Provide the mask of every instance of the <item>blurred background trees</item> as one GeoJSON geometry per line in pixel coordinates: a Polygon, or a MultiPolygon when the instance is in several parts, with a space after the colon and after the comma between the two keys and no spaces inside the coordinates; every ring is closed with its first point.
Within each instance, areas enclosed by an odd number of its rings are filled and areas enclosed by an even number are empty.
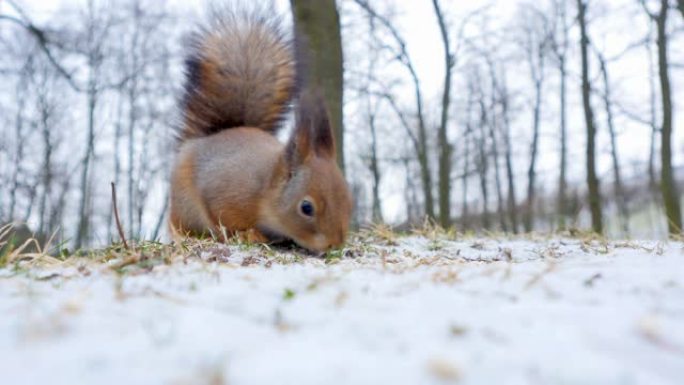
{"type": "MultiPolygon", "coordinates": [[[[429,221],[461,231],[544,231],[588,229],[614,237],[663,237],[683,234],[681,209],[684,178],[684,91],[684,3],[680,0],[602,0],[484,1],[426,0],[418,3],[387,0],[280,0],[273,4],[306,38],[313,51],[309,70],[325,94],[336,132],[340,159],[355,196],[355,225],[362,226],[383,221],[405,229],[429,221]]],[[[177,99],[182,78],[183,38],[201,16],[200,7],[161,1],[121,0],[115,7],[103,0],[65,0],[57,8],[34,1],[0,1],[0,193],[0,223],[20,222],[64,247],[88,247],[109,243],[115,235],[109,182],[116,183],[123,226],[129,238],[164,238],[168,171],[173,160],[177,99]]]]}

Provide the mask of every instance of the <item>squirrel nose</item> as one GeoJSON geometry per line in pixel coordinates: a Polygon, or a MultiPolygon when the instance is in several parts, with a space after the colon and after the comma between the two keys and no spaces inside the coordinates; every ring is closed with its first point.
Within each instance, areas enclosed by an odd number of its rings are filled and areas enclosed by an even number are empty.
{"type": "Polygon", "coordinates": [[[327,237],[325,245],[327,246],[326,249],[327,251],[335,249],[341,247],[345,242],[345,235],[344,231],[339,233],[330,235],[327,237]]]}

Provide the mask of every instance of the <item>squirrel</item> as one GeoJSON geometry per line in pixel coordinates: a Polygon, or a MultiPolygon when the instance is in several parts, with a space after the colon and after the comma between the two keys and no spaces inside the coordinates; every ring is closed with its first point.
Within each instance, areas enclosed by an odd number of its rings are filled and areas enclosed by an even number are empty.
{"type": "Polygon", "coordinates": [[[288,39],[279,20],[251,12],[242,13],[224,10],[213,15],[210,22],[191,36],[189,53],[185,62],[185,85],[181,104],[182,120],[178,135],[178,146],[171,177],[169,222],[172,234],[178,236],[216,234],[225,236],[248,235],[249,240],[260,242],[277,242],[289,240],[310,251],[323,252],[344,245],[352,209],[351,194],[342,173],[336,162],[335,140],[323,99],[317,91],[301,92],[302,77],[300,49],[295,50],[294,39],[288,39]],[[276,136],[293,102],[295,106],[295,128],[286,144],[279,142],[276,136]]]}

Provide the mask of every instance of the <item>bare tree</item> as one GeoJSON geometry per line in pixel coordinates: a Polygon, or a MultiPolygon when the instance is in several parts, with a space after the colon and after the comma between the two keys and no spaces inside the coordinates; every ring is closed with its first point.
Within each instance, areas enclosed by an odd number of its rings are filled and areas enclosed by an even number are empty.
{"type": "Polygon", "coordinates": [[[129,239],[135,238],[139,235],[135,225],[135,216],[134,212],[136,197],[136,186],[137,182],[135,172],[134,159],[136,152],[136,131],[138,127],[138,108],[137,104],[140,91],[140,82],[139,75],[141,71],[141,60],[139,51],[141,44],[141,26],[142,10],[139,2],[131,2],[131,21],[132,19],[131,31],[125,56],[130,60],[129,75],[126,82],[123,84],[127,101],[128,115],[127,119],[128,137],[128,168],[127,187],[128,203],[127,207],[128,213],[128,223],[129,239]]]}
{"type": "Polygon", "coordinates": [[[591,103],[591,86],[589,76],[589,62],[588,53],[589,39],[587,31],[586,17],[587,3],[582,0],[577,0],[578,14],[578,20],[580,28],[581,63],[582,81],[582,94],[587,136],[586,156],[587,168],[587,175],[588,197],[593,231],[600,234],[603,233],[603,225],[601,209],[601,200],[599,182],[596,173],[596,154],[595,145],[596,129],[593,110],[591,103]]]}
{"type": "Polygon", "coordinates": [[[128,139],[127,202],[129,238],[142,238],[142,219],[146,201],[149,191],[149,181],[154,180],[155,164],[164,163],[154,161],[159,155],[151,153],[149,137],[153,131],[158,130],[169,123],[160,118],[164,115],[160,109],[158,101],[164,99],[164,94],[173,91],[163,83],[170,75],[168,65],[170,58],[168,47],[168,41],[165,37],[165,28],[169,19],[164,2],[157,2],[153,5],[138,1],[130,1],[127,6],[122,8],[126,22],[122,36],[123,51],[120,60],[125,80],[117,90],[123,97],[127,114],[125,118],[128,139]]]}
{"type": "MultiPolygon", "coordinates": [[[[378,156],[378,137],[376,120],[378,107],[378,103],[373,103],[372,93],[366,91],[366,110],[371,137],[370,150],[370,154],[368,162],[368,166],[372,176],[372,220],[376,223],[382,223],[383,220],[380,197],[380,190],[381,174],[378,156]]],[[[367,80],[366,89],[369,90],[372,86],[378,59],[378,55],[379,45],[376,38],[375,27],[376,22],[374,18],[369,18],[369,28],[371,32],[371,40],[369,45],[370,57],[367,72],[367,80]]]]}
{"type": "Polygon", "coordinates": [[[396,46],[396,51],[395,56],[398,61],[409,73],[415,98],[417,126],[417,136],[392,97],[387,99],[394,110],[399,116],[403,126],[412,143],[417,155],[420,171],[421,181],[424,199],[425,214],[429,220],[435,220],[434,207],[434,201],[432,189],[432,173],[428,153],[429,155],[426,124],[424,114],[424,105],[422,91],[422,87],[419,78],[407,49],[407,44],[399,32],[389,19],[377,13],[373,7],[365,0],[354,0],[359,6],[367,12],[370,17],[377,19],[380,24],[385,27],[392,37],[396,46]]]}
{"type": "Polygon", "coordinates": [[[567,76],[567,58],[569,46],[569,39],[568,35],[570,27],[567,20],[567,0],[553,0],[554,18],[554,32],[550,41],[553,52],[557,60],[559,77],[560,77],[560,143],[560,166],[558,188],[558,223],[561,230],[566,227],[566,218],[568,214],[567,169],[567,76]]]}
{"type": "Polygon", "coordinates": [[[664,232],[661,219],[665,215],[661,212],[662,196],[659,185],[659,179],[657,167],[657,145],[660,129],[657,122],[658,116],[657,105],[656,72],[656,65],[653,50],[653,22],[649,26],[649,30],[646,47],[648,62],[648,72],[649,94],[648,104],[649,108],[647,123],[650,130],[648,158],[647,163],[648,185],[648,189],[651,199],[655,200],[654,209],[649,211],[648,216],[650,226],[656,233],[660,234],[664,232]]]}
{"type": "MultiPolygon", "coordinates": [[[[4,53],[0,74],[8,89],[16,89],[7,100],[11,107],[6,115],[9,119],[0,129],[3,139],[0,148],[8,152],[5,159],[0,153],[0,207],[0,211],[4,211],[0,222],[30,222],[30,227],[37,235],[52,234],[60,227],[61,221],[57,220],[62,213],[64,204],[57,199],[66,193],[61,188],[64,179],[68,179],[63,170],[65,161],[54,161],[61,131],[62,117],[68,110],[63,107],[71,101],[66,97],[70,89],[60,72],[46,56],[32,32],[21,24],[20,28],[12,28],[12,41],[4,40],[0,32],[0,41],[4,53]]],[[[53,53],[52,60],[61,60],[60,56],[53,53]]]]}
{"type": "Polygon", "coordinates": [[[661,0],[659,13],[650,12],[644,0],[642,4],[650,19],[655,23],[657,32],[658,70],[659,74],[661,93],[662,111],[661,138],[661,177],[660,184],[668,226],[668,231],[671,236],[681,235],[682,231],[682,218],[679,195],[673,172],[672,163],[673,105],[673,100],[669,73],[667,25],[669,6],[669,0],[661,0]]]}
{"type": "Polygon", "coordinates": [[[470,229],[470,214],[468,198],[468,181],[470,176],[471,150],[471,144],[473,131],[473,115],[475,112],[475,87],[471,78],[468,78],[468,93],[466,106],[464,130],[461,140],[463,151],[461,157],[463,164],[462,173],[460,177],[461,181],[461,218],[460,220],[462,229],[464,232],[470,229]]]}
{"type": "Polygon", "coordinates": [[[649,73],[649,120],[648,120],[651,130],[648,163],[648,167],[649,185],[655,195],[659,193],[658,183],[656,173],[656,146],[657,136],[659,132],[659,128],[657,122],[656,101],[657,93],[655,84],[655,65],[653,56],[652,41],[652,27],[650,27],[648,40],[650,44],[646,44],[649,66],[648,65],[649,73]]]}
{"type": "Polygon", "coordinates": [[[477,154],[475,163],[477,172],[480,180],[480,188],[482,199],[482,227],[486,230],[491,229],[489,210],[489,151],[487,143],[488,136],[486,130],[489,124],[489,117],[479,71],[477,68],[474,75],[473,84],[477,97],[477,103],[479,107],[479,119],[477,123],[478,130],[477,135],[475,140],[477,145],[477,154]]]}
{"type": "Polygon", "coordinates": [[[450,201],[451,191],[451,160],[452,146],[449,142],[447,132],[449,109],[451,98],[451,93],[452,71],[455,59],[451,49],[449,34],[444,16],[439,4],[438,0],[432,0],[434,9],[439,25],[444,52],[445,76],[443,84],[443,92],[441,106],[441,116],[438,131],[439,159],[439,168],[438,172],[439,178],[439,222],[442,227],[447,228],[451,225],[450,201]]]}
{"type": "MultiPolygon", "coordinates": [[[[151,5],[139,2],[121,8],[102,10],[100,1],[90,0],[85,7],[85,11],[69,14],[70,22],[64,23],[63,13],[58,20],[46,19],[40,27],[33,23],[29,15],[13,1],[8,0],[11,15],[0,12],[0,22],[9,22],[13,38],[11,43],[6,38],[8,29],[0,30],[0,46],[21,45],[26,49],[0,61],[0,77],[11,80],[8,84],[21,84],[22,97],[5,99],[13,106],[12,111],[21,113],[7,120],[19,131],[10,133],[10,143],[22,143],[22,148],[12,152],[11,167],[0,166],[0,204],[4,221],[11,205],[16,220],[30,220],[36,230],[52,232],[66,222],[67,231],[74,234],[73,243],[79,247],[88,245],[92,239],[99,239],[101,217],[107,217],[109,205],[105,204],[97,193],[101,184],[99,179],[109,177],[110,171],[96,156],[114,125],[106,118],[116,104],[123,108],[116,116],[133,111],[135,115],[135,124],[128,126],[129,120],[124,118],[121,128],[126,128],[130,143],[135,143],[128,164],[133,173],[127,180],[132,180],[133,203],[131,232],[139,234],[146,201],[154,184],[158,183],[166,168],[168,157],[151,153],[165,131],[170,139],[170,111],[173,99],[169,80],[175,75],[169,69],[168,44],[175,44],[159,27],[164,21],[159,1],[151,5]],[[126,103],[111,103],[115,96],[128,94],[132,76],[136,76],[134,109],[128,109],[126,103]],[[72,150],[67,156],[58,144],[62,137],[74,138],[85,135],[83,143],[70,139],[72,150]],[[34,64],[21,81],[21,73],[14,69],[29,57],[34,64]],[[135,34],[137,22],[139,26],[137,45],[124,38],[135,34]],[[126,51],[127,64],[115,62],[121,50],[126,51]],[[83,157],[74,157],[75,151],[83,150],[83,157]],[[17,180],[16,189],[9,188],[13,179],[17,180]],[[154,74],[152,68],[167,68],[154,74]],[[77,215],[69,215],[72,209],[77,209],[77,215]],[[21,42],[14,42],[19,37],[27,37],[21,42]],[[134,56],[139,65],[130,62],[134,56]],[[86,101],[79,107],[80,100],[86,101]]],[[[115,145],[115,179],[119,175],[123,162],[119,163],[120,147],[115,145]]],[[[120,132],[115,135],[115,143],[123,136],[120,132]]],[[[2,134],[7,134],[7,128],[1,127],[2,134]]]]}
{"type": "Polygon", "coordinates": [[[90,209],[91,199],[91,188],[90,184],[91,168],[95,152],[96,110],[104,86],[101,72],[105,55],[104,48],[100,41],[106,39],[111,27],[111,18],[102,18],[93,0],[88,0],[85,18],[85,28],[83,32],[85,39],[85,44],[81,52],[86,56],[86,64],[88,71],[86,88],[87,110],[87,131],[85,143],[85,153],[82,159],[80,181],[81,198],[79,204],[79,222],[75,239],[75,247],[80,248],[88,243],[91,231],[90,227],[92,213],[90,209]]]}
{"type": "MultiPolygon", "coordinates": [[[[375,90],[376,86],[383,87],[376,79],[376,70],[381,52],[383,51],[383,46],[378,38],[376,30],[376,19],[369,16],[368,20],[369,39],[365,51],[368,52],[367,68],[362,76],[358,81],[361,85],[359,91],[359,100],[363,98],[363,111],[364,119],[362,124],[368,126],[370,133],[370,146],[361,157],[365,166],[371,174],[371,212],[371,220],[376,223],[383,223],[382,214],[382,210],[380,198],[380,185],[382,174],[380,167],[378,133],[378,115],[381,111],[381,105],[384,100],[391,99],[391,95],[375,90]]],[[[364,129],[363,133],[367,133],[364,129]]]]}
{"type": "Polygon", "coordinates": [[[25,97],[22,83],[19,83],[16,94],[18,103],[17,104],[18,106],[15,119],[15,131],[16,145],[14,161],[14,169],[10,185],[9,202],[9,210],[8,217],[11,222],[17,219],[16,214],[17,210],[19,190],[21,189],[21,182],[20,178],[22,174],[22,166],[24,163],[24,156],[25,142],[24,138],[25,134],[24,120],[23,115],[25,107],[25,97]]]}
{"type": "Polygon", "coordinates": [[[624,236],[629,234],[629,213],[627,203],[627,199],[622,179],[618,154],[616,132],[614,124],[611,87],[606,60],[598,49],[596,54],[600,64],[600,68],[604,85],[603,101],[606,113],[606,119],[611,145],[611,157],[613,165],[614,185],[614,189],[620,222],[620,226],[624,236]]]}
{"type": "MultiPolygon", "coordinates": [[[[398,162],[401,166],[405,175],[405,184],[403,193],[406,204],[406,212],[407,224],[412,225],[417,224],[421,219],[421,206],[418,199],[418,189],[415,182],[418,178],[415,177],[415,171],[413,165],[415,160],[413,156],[402,156],[398,162]]],[[[411,153],[410,146],[408,151],[404,152],[411,153]]]]}
{"type": "Polygon", "coordinates": [[[372,220],[376,223],[382,223],[383,219],[381,206],[380,193],[379,191],[380,187],[381,176],[377,154],[378,150],[378,142],[376,120],[376,112],[371,104],[370,98],[368,104],[369,125],[371,133],[371,153],[369,161],[369,168],[371,172],[373,180],[372,187],[372,220]]]}
{"type": "Polygon", "coordinates": [[[519,232],[518,213],[514,173],[514,169],[512,153],[511,130],[511,125],[509,113],[510,105],[510,95],[508,89],[505,68],[502,72],[502,78],[498,92],[499,96],[499,101],[501,105],[501,115],[503,135],[504,145],[504,153],[506,173],[507,183],[507,208],[510,220],[511,230],[515,233],[519,232]]]}
{"type": "MultiPolygon", "coordinates": [[[[116,103],[117,104],[115,128],[114,129],[114,143],[113,162],[114,166],[113,175],[113,182],[115,186],[119,186],[121,170],[122,169],[121,150],[121,140],[124,129],[124,95],[118,95],[116,103]]],[[[114,222],[113,222],[115,213],[114,212],[114,205],[111,204],[107,219],[108,232],[107,239],[112,239],[114,222]]]]}
{"type": "Polygon", "coordinates": [[[12,117],[6,128],[7,132],[2,140],[7,148],[9,164],[7,180],[1,185],[7,189],[0,194],[7,197],[7,221],[12,222],[24,222],[31,209],[30,205],[35,197],[34,187],[38,182],[31,171],[31,160],[34,146],[32,146],[35,132],[38,122],[33,116],[34,95],[31,91],[36,74],[36,63],[39,59],[36,45],[29,35],[19,32],[12,43],[8,44],[5,51],[8,57],[15,55],[19,58],[13,71],[14,77],[14,82],[8,82],[8,89],[13,90],[14,105],[7,115],[12,117]],[[10,140],[5,139],[8,133],[10,140]]]}
{"type": "Polygon", "coordinates": [[[55,79],[52,72],[52,68],[43,65],[38,68],[34,84],[37,100],[36,106],[38,110],[39,118],[40,135],[42,140],[43,150],[43,157],[41,171],[42,176],[41,181],[41,188],[42,192],[39,201],[39,208],[38,215],[39,219],[38,232],[44,234],[49,231],[51,232],[55,230],[47,227],[50,215],[49,210],[50,196],[53,189],[54,172],[53,167],[53,155],[55,148],[55,142],[53,128],[56,124],[56,116],[58,108],[55,98],[51,95],[52,91],[57,89],[53,83],[55,79]]]}
{"type": "Polygon", "coordinates": [[[494,169],[495,185],[497,204],[497,216],[499,220],[499,224],[502,231],[507,232],[508,227],[504,210],[504,202],[499,159],[500,155],[499,142],[500,125],[499,121],[502,120],[497,112],[497,108],[500,103],[498,99],[501,95],[498,78],[495,67],[490,55],[486,54],[485,59],[489,74],[491,86],[490,93],[490,103],[489,108],[492,116],[489,122],[489,135],[491,147],[492,161],[494,169]]]}
{"type": "Polygon", "coordinates": [[[542,96],[546,73],[545,68],[549,36],[549,29],[547,17],[540,11],[534,8],[529,8],[532,15],[531,19],[526,19],[523,27],[524,37],[524,49],[526,53],[528,66],[534,90],[532,136],[530,147],[530,160],[527,173],[528,178],[527,191],[527,197],[523,222],[525,232],[531,232],[534,227],[534,212],[536,193],[537,161],[538,157],[542,101],[542,96]]]}

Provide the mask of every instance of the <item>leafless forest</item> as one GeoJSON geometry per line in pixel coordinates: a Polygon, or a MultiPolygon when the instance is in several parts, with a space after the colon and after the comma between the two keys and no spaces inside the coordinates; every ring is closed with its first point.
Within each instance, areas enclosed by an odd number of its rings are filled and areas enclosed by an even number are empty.
{"type": "MultiPolygon", "coordinates": [[[[336,68],[344,69],[344,82],[326,82],[326,94],[345,171],[355,197],[354,226],[385,222],[405,229],[429,221],[461,231],[521,232],[567,230],[588,230],[614,237],[681,237],[684,173],[684,0],[605,0],[475,1],[466,6],[455,0],[325,0],[293,0],[276,2],[275,9],[310,33],[315,67],[322,79],[333,79],[336,68]],[[329,42],[341,39],[341,56],[329,42]]],[[[162,239],[166,236],[167,178],[174,156],[174,133],[177,122],[185,37],[202,15],[203,6],[159,0],[74,0],[47,7],[39,1],[0,0],[0,223],[22,223],[44,240],[52,238],[52,244],[72,248],[99,246],[118,238],[112,194],[115,185],[121,226],[129,238],[162,239]]]]}

